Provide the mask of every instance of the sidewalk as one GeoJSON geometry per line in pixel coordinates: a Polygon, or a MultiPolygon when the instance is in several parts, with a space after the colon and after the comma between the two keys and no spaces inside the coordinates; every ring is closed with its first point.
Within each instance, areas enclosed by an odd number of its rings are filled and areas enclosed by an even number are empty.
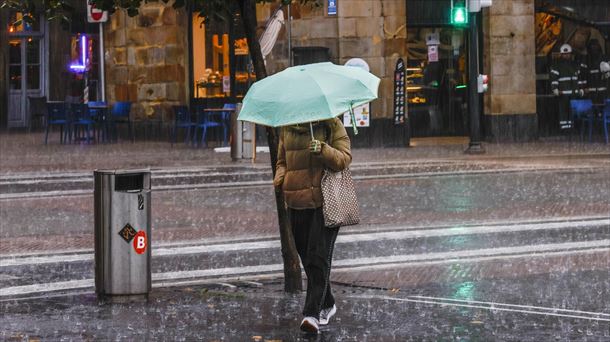
{"type": "MultiPolygon", "coordinates": [[[[141,142],[131,143],[124,140],[117,144],[63,145],[52,139],[48,145],[43,144],[43,133],[26,134],[22,133],[7,134],[3,132],[0,136],[0,174],[31,172],[77,171],[91,171],[98,168],[185,168],[219,166],[252,165],[251,160],[232,161],[229,153],[217,153],[211,148],[197,148],[180,143],[172,145],[168,142],[141,142]]],[[[480,155],[468,155],[463,153],[467,146],[467,140],[462,138],[450,139],[418,138],[413,140],[411,148],[369,148],[353,150],[353,163],[380,163],[394,161],[411,161],[416,162],[442,159],[446,160],[491,161],[496,159],[527,158],[537,158],[542,156],[554,159],[563,159],[568,164],[570,156],[591,156],[605,158],[610,158],[610,145],[583,143],[577,141],[571,142],[556,141],[515,144],[483,144],[487,153],[480,155]]],[[[254,166],[265,167],[269,166],[269,153],[258,153],[254,166]]]]}

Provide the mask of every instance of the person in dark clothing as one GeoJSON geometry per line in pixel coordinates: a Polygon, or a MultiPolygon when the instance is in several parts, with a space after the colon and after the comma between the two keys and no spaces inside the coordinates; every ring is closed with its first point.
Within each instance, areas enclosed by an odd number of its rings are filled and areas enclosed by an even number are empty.
{"type": "Polygon", "coordinates": [[[334,171],[341,171],[348,167],[351,162],[350,140],[341,121],[336,118],[314,124],[311,132],[309,124],[291,126],[282,128],[278,148],[278,156],[274,186],[283,190],[297,250],[307,276],[307,292],[300,329],[312,333],[317,333],[320,325],[325,325],[337,311],[330,284],[330,274],[333,251],[339,228],[325,228],[322,207],[321,177],[325,167],[334,171]]]}
{"type": "Polygon", "coordinates": [[[602,48],[597,39],[591,39],[588,44],[587,65],[586,75],[587,79],[587,86],[586,91],[587,97],[591,99],[596,104],[603,104],[604,100],[610,97],[610,91],[607,86],[607,80],[604,79],[600,67],[602,63],[607,60],[603,55],[602,48]]]}
{"type": "Polygon", "coordinates": [[[571,45],[565,44],[560,47],[560,57],[551,67],[550,72],[551,88],[554,94],[558,99],[558,107],[559,111],[558,115],[560,128],[563,131],[570,131],[574,127],[570,113],[570,100],[584,96],[584,86],[580,66],[574,62],[571,45]]]}

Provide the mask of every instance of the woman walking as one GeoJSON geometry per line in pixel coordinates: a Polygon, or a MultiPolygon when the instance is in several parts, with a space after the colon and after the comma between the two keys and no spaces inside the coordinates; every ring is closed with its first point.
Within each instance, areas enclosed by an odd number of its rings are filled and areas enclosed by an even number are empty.
{"type": "Polygon", "coordinates": [[[342,123],[338,118],[327,120],[312,124],[306,124],[283,127],[280,136],[274,186],[283,190],[297,250],[307,276],[307,291],[300,330],[312,333],[318,333],[320,325],[326,325],[337,310],[329,282],[333,249],[339,228],[329,228],[324,225],[321,184],[322,174],[325,168],[335,171],[341,171],[348,167],[351,162],[350,140],[342,123]]]}

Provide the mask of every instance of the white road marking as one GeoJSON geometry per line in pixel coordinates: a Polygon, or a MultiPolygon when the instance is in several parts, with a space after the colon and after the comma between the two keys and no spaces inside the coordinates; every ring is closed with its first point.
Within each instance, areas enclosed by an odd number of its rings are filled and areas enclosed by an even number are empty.
{"type": "Polygon", "coordinates": [[[242,281],[242,283],[255,286],[259,287],[263,286],[263,284],[259,282],[253,281],[242,281]]]}
{"type": "MultiPolygon", "coordinates": [[[[338,244],[387,240],[397,240],[427,237],[437,237],[461,235],[486,234],[527,231],[550,230],[573,228],[582,228],[600,226],[610,226],[610,218],[608,219],[582,220],[573,221],[493,225],[469,226],[459,226],[440,228],[412,230],[396,227],[400,231],[380,232],[368,232],[358,231],[348,234],[340,234],[337,239],[338,244]]],[[[214,244],[205,244],[189,246],[153,247],[152,256],[157,257],[174,256],[194,254],[211,253],[280,248],[280,241],[276,239],[247,242],[233,242],[214,244]]],[[[83,254],[72,254],[33,256],[20,258],[16,257],[6,257],[0,259],[0,267],[32,265],[55,263],[84,262],[93,260],[93,253],[83,254]]]]}
{"type": "Polygon", "coordinates": [[[349,295],[350,298],[371,299],[376,299],[374,300],[384,299],[389,301],[408,302],[447,306],[464,307],[468,308],[483,309],[493,311],[504,311],[518,313],[522,313],[539,315],[581,319],[599,321],[605,321],[610,322],[610,319],[598,317],[593,317],[601,314],[595,312],[594,315],[576,315],[562,314],[551,311],[534,311],[530,310],[514,309],[506,307],[497,307],[481,305],[475,305],[459,303],[453,303],[445,301],[425,300],[410,298],[399,298],[384,296],[349,295]]]}
{"type": "MultiPolygon", "coordinates": [[[[471,176],[491,174],[528,173],[559,172],[591,173],[608,169],[604,167],[585,167],[573,166],[575,167],[543,168],[504,168],[498,169],[466,170],[435,172],[401,173],[381,175],[366,175],[352,176],[355,181],[393,179],[399,180],[435,177],[448,177],[471,176]]],[[[272,185],[272,180],[260,180],[258,181],[222,182],[167,185],[156,186],[152,188],[153,192],[158,191],[178,191],[201,190],[216,190],[236,188],[250,188],[267,187],[272,185]]],[[[0,200],[31,199],[35,199],[51,197],[76,196],[92,195],[93,189],[78,189],[76,190],[62,190],[31,192],[12,193],[0,194],[0,200]]]]}
{"type": "MultiPolygon", "coordinates": [[[[605,252],[610,253],[608,248],[610,240],[601,240],[596,242],[578,243],[572,243],[526,246],[519,248],[521,254],[510,254],[511,248],[500,248],[468,251],[455,253],[451,252],[393,256],[378,258],[363,258],[334,261],[333,272],[345,272],[390,269],[399,267],[438,264],[449,264],[459,262],[463,263],[520,258],[526,257],[533,258],[605,252]],[[589,249],[573,250],[577,248],[584,248],[589,246],[589,249]],[[593,248],[599,246],[600,244],[604,248],[593,248]]],[[[176,271],[152,274],[152,281],[157,282],[166,282],[208,277],[251,276],[274,272],[279,272],[283,270],[283,264],[272,264],[268,265],[245,266],[200,270],[176,271]]],[[[0,289],[0,297],[24,295],[37,293],[86,288],[93,286],[94,279],[84,279],[49,283],[15,286],[0,289]]]]}
{"type": "Polygon", "coordinates": [[[610,240],[596,240],[594,241],[588,241],[535,245],[504,247],[458,251],[401,255],[397,255],[377,257],[362,258],[343,260],[334,260],[332,265],[337,267],[348,266],[352,267],[361,266],[368,267],[372,265],[384,264],[388,265],[390,264],[394,265],[407,262],[420,261],[428,262],[432,260],[456,260],[466,258],[496,256],[507,257],[514,255],[533,253],[539,254],[545,257],[549,252],[564,251],[572,251],[579,252],[578,249],[590,249],[599,248],[599,251],[605,251],[610,253],[610,240]]]}
{"type": "Polygon", "coordinates": [[[422,296],[408,296],[409,298],[413,298],[429,300],[445,301],[461,303],[476,304],[481,304],[488,305],[492,307],[503,306],[511,307],[528,309],[533,310],[549,310],[561,312],[565,312],[596,315],[610,317],[610,314],[586,311],[573,310],[567,309],[547,307],[543,307],[528,305],[522,305],[502,303],[481,301],[469,300],[463,300],[459,299],[438,297],[422,296]]]}

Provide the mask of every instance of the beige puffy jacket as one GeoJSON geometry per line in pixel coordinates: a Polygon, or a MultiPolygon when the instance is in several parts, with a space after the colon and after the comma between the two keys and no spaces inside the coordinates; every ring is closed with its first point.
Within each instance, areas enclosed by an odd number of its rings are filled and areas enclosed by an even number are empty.
{"type": "Polygon", "coordinates": [[[351,162],[350,140],[342,123],[338,118],[315,123],[313,129],[315,138],[322,142],[321,154],[310,153],[309,147],[312,139],[309,124],[290,126],[282,128],[278,148],[278,158],[274,183],[276,187],[282,186],[287,206],[294,209],[318,208],[322,206],[321,178],[324,167],[336,171],[340,171],[348,167],[351,162]]]}

